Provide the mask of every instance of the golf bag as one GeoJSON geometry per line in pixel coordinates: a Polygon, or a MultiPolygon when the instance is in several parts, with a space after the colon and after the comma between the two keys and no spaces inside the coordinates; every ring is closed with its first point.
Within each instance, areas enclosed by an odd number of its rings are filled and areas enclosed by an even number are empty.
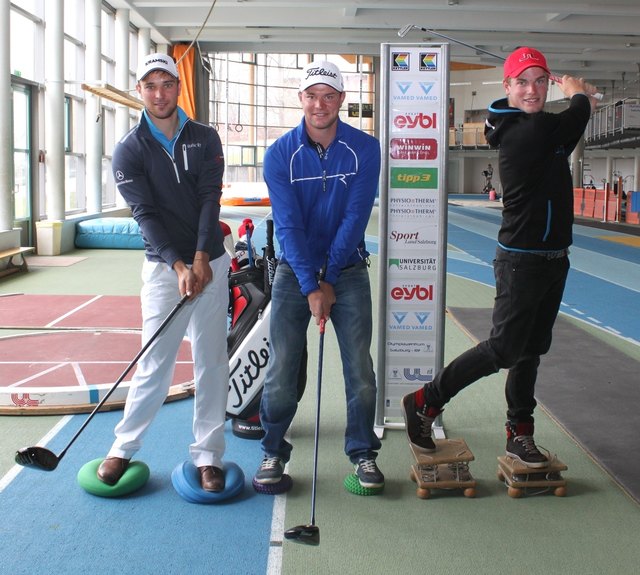
{"type": "MultiPolygon", "coordinates": [[[[230,371],[227,416],[232,419],[232,430],[235,436],[251,439],[260,439],[264,433],[259,420],[259,410],[263,384],[269,357],[269,327],[271,288],[277,264],[273,241],[273,220],[267,220],[267,240],[262,257],[256,257],[252,242],[253,224],[245,220],[239,231],[241,238],[235,245],[236,257],[229,274],[230,303],[229,308],[230,325],[227,338],[230,371]]],[[[305,346],[298,379],[298,401],[302,397],[306,384],[307,350],[305,346]]]]}

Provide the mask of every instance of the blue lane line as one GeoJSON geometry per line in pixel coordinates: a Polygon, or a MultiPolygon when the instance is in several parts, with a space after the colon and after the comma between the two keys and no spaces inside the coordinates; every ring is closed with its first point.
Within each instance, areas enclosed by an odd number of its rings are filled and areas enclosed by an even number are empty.
{"type": "MultiPolygon", "coordinates": [[[[571,257],[572,268],[568,278],[561,312],[580,319],[640,344],[640,324],[635,306],[640,288],[640,249],[594,237],[594,229],[584,226],[574,225],[574,244],[571,257]]],[[[491,264],[494,256],[497,233],[500,221],[500,212],[485,208],[474,208],[449,205],[448,243],[471,255],[483,264],[491,264]]],[[[493,274],[489,275],[485,267],[456,257],[450,248],[448,252],[448,272],[494,286],[493,274]]],[[[600,236],[625,235],[604,230],[596,230],[600,236]]]]}
{"type": "MultiPolygon", "coordinates": [[[[561,310],[562,312],[640,344],[640,324],[635,306],[640,288],[640,249],[603,238],[621,236],[626,234],[575,224],[574,229],[574,244],[571,250],[571,268],[561,310]]],[[[492,266],[501,216],[499,208],[466,206],[449,203],[448,210],[447,243],[447,273],[456,275],[491,286],[495,286],[492,266]]],[[[376,256],[379,252],[379,238],[374,235],[366,235],[365,240],[369,251],[376,256]]],[[[253,236],[259,254],[264,241],[264,225],[259,224],[253,236]]],[[[254,224],[265,216],[257,213],[254,224]]]]}

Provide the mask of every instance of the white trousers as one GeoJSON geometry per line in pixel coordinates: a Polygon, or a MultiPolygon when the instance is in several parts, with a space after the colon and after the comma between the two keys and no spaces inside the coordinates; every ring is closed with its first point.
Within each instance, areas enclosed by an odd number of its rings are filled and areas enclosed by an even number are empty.
{"type": "MultiPolygon", "coordinates": [[[[207,465],[221,466],[225,447],[224,430],[229,380],[229,365],[227,349],[228,275],[230,259],[226,253],[210,263],[213,273],[213,279],[199,296],[185,303],[139,361],[127,398],[122,419],[115,427],[116,439],[107,455],[129,459],[140,449],[143,436],[167,397],[173,378],[178,351],[185,334],[190,340],[194,365],[195,394],[193,420],[193,432],[194,440],[189,449],[193,464],[197,467],[207,465]]],[[[141,304],[143,321],[142,341],[147,342],[180,299],[177,275],[167,264],[145,261],[142,270],[141,304]]]]}

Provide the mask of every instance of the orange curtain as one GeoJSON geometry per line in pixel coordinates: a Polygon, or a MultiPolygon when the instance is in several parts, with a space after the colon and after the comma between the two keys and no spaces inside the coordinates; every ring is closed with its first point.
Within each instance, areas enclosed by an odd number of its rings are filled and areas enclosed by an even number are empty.
{"type": "Polygon", "coordinates": [[[173,58],[176,60],[181,82],[181,93],[178,99],[178,104],[190,118],[196,120],[195,80],[194,73],[194,65],[195,51],[192,47],[187,53],[188,45],[179,44],[173,47],[173,58]]]}

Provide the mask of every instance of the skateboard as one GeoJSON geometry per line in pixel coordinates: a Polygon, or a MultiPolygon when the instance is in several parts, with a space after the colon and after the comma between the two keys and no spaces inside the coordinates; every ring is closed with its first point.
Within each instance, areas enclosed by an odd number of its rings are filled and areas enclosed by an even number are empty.
{"type": "Polygon", "coordinates": [[[469,462],[474,460],[474,456],[463,439],[435,439],[436,451],[432,452],[427,451],[410,442],[410,447],[416,462],[411,468],[411,478],[417,485],[417,497],[421,499],[429,499],[432,489],[462,489],[465,497],[476,497],[476,483],[469,471],[469,462]]]}
{"type": "Polygon", "coordinates": [[[538,494],[553,490],[554,495],[561,497],[566,495],[566,482],[560,473],[568,469],[566,465],[555,456],[551,457],[548,465],[543,468],[532,468],[509,456],[498,456],[498,479],[506,484],[508,488],[507,493],[511,498],[519,498],[526,494],[538,494]]]}

